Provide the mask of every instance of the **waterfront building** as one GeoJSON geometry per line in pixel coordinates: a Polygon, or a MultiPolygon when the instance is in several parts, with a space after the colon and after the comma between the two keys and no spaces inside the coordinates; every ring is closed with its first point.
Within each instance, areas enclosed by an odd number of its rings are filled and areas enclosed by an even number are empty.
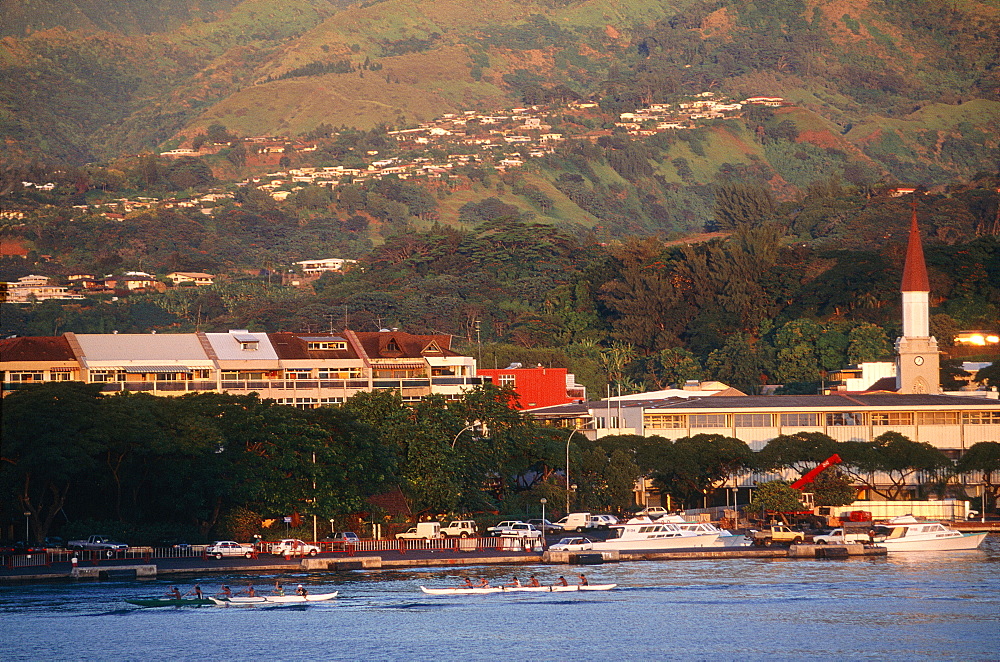
{"type": "Polygon", "coordinates": [[[25,384],[64,380],[101,384],[102,391],[110,393],[128,391],[168,396],[194,392],[222,392],[238,395],[255,393],[283,404],[306,408],[341,402],[358,392],[384,389],[398,391],[405,401],[416,401],[435,393],[453,399],[460,398],[463,392],[487,380],[477,375],[475,359],[451,350],[451,335],[417,335],[394,330],[361,333],[350,330],[335,334],[268,333],[233,330],[223,333],[161,334],[84,334],[66,333],[61,336],[0,339],[0,376],[4,395],[25,384]]]}

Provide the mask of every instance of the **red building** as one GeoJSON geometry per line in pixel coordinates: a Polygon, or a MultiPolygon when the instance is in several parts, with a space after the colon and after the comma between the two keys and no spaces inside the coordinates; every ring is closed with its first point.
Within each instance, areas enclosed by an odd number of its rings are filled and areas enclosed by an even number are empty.
{"type": "Polygon", "coordinates": [[[575,376],[564,368],[523,368],[518,364],[513,364],[505,369],[479,369],[476,374],[481,377],[489,377],[497,386],[512,386],[517,392],[519,399],[519,409],[523,410],[578,402],[587,400],[585,387],[576,383],[575,376]]]}

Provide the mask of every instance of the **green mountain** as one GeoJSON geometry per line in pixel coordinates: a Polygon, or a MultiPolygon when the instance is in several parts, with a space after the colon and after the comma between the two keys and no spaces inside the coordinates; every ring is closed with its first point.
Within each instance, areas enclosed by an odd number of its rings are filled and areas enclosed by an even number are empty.
{"type": "MultiPolygon", "coordinates": [[[[3,18],[0,46],[0,158],[9,163],[40,161],[79,163],[178,145],[215,123],[238,135],[302,135],[320,127],[402,127],[462,109],[489,110],[570,98],[597,100],[604,114],[594,128],[606,127],[619,113],[709,90],[727,97],[782,96],[795,106],[739,122],[720,123],[671,139],[605,141],[600,154],[584,149],[547,162],[531,184],[566,191],[573,186],[556,186],[560,177],[580,175],[574,161],[596,159],[587,177],[607,187],[636,187],[640,180],[657,183],[687,215],[704,215],[703,193],[691,188],[750,176],[785,197],[832,173],[854,183],[885,180],[933,185],[996,169],[1000,158],[1000,6],[995,1],[961,0],[944,5],[934,0],[675,0],[498,0],[485,6],[456,0],[369,0],[351,4],[331,0],[35,0],[0,0],[3,18]]],[[[568,195],[580,216],[602,216],[594,210],[568,195]]],[[[656,210],[635,208],[647,227],[656,210]]]]}

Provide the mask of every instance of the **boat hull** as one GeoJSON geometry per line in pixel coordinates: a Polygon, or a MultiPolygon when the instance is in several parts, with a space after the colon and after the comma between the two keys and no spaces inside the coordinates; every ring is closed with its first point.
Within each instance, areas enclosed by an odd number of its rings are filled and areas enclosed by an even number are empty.
{"type": "Polygon", "coordinates": [[[161,599],[126,599],[125,602],[134,605],[142,607],[198,606],[205,606],[214,604],[210,598],[198,599],[187,599],[163,598],[161,599]]]}
{"type": "Polygon", "coordinates": [[[489,587],[467,588],[428,588],[423,586],[419,587],[424,593],[436,595],[461,595],[503,593],[534,592],[568,592],[591,591],[604,591],[614,589],[618,584],[602,584],[582,586],[577,585],[561,586],[519,587],[489,587]]]}
{"type": "Polygon", "coordinates": [[[653,551],[671,549],[682,549],[720,546],[718,542],[720,535],[713,533],[706,534],[657,538],[614,538],[604,541],[593,542],[592,551],[612,550],[623,551],[653,551]]]}
{"type": "Polygon", "coordinates": [[[955,536],[945,536],[934,538],[908,540],[904,539],[890,539],[875,544],[886,548],[887,552],[953,551],[972,550],[976,549],[981,545],[987,534],[985,531],[981,533],[965,533],[955,536]]]}
{"type": "Polygon", "coordinates": [[[319,602],[331,600],[338,596],[339,591],[325,594],[312,594],[305,596],[294,595],[280,596],[257,596],[253,597],[243,596],[238,596],[230,598],[210,598],[213,604],[220,606],[247,606],[267,604],[299,604],[311,602],[319,602]]]}

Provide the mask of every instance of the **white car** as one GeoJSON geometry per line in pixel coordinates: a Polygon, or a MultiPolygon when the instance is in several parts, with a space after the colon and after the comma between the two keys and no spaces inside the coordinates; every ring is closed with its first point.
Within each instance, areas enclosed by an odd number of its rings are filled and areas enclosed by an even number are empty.
{"type": "Polygon", "coordinates": [[[516,520],[509,520],[507,521],[502,521],[496,525],[491,527],[488,527],[486,531],[491,536],[499,536],[512,529],[517,524],[523,524],[523,522],[516,520]]]}
{"type": "Polygon", "coordinates": [[[523,522],[514,522],[507,529],[500,532],[500,536],[507,538],[541,539],[543,533],[536,529],[533,525],[523,522]]]}
{"type": "Polygon", "coordinates": [[[567,537],[561,539],[558,543],[554,544],[549,547],[550,551],[579,551],[592,549],[592,540],[582,537],[567,537]]]}
{"type": "Polygon", "coordinates": [[[253,548],[251,544],[244,544],[234,541],[216,541],[205,549],[206,555],[220,559],[229,556],[243,556],[247,558],[252,558],[254,553],[253,548]]]}
{"type": "Polygon", "coordinates": [[[593,528],[601,528],[605,529],[620,522],[617,517],[612,515],[608,515],[594,515],[591,517],[593,528]]]}
{"type": "Polygon", "coordinates": [[[318,546],[310,544],[298,539],[283,539],[271,547],[271,554],[278,555],[300,556],[304,555],[315,556],[321,551],[318,546]]]}

